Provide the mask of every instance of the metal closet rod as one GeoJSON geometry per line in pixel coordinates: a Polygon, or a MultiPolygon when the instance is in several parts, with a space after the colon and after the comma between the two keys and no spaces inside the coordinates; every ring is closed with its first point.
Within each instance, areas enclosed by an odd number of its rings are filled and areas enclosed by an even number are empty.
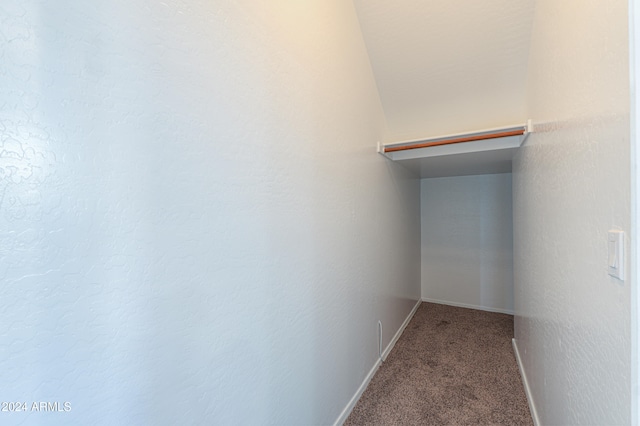
{"type": "Polygon", "coordinates": [[[430,147],[467,142],[514,136],[523,135],[526,129],[523,127],[522,129],[498,132],[476,135],[472,135],[460,137],[454,137],[431,142],[425,142],[408,145],[384,147],[384,153],[430,147]]]}

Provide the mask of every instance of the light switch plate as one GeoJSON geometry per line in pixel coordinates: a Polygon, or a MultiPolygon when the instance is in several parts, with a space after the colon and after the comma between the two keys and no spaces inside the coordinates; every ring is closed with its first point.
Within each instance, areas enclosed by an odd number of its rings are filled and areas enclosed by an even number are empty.
{"type": "Polygon", "coordinates": [[[617,230],[610,230],[608,233],[608,274],[623,281],[624,279],[625,262],[624,243],[624,232],[617,230]]]}

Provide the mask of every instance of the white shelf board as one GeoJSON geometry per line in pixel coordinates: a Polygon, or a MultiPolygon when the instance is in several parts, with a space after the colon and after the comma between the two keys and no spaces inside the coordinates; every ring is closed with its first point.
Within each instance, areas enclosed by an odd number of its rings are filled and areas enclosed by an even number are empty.
{"type": "MultiPolygon", "coordinates": [[[[428,147],[391,152],[381,153],[389,159],[402,165],[422,178],[505,173],[511,172],[511,160],[528,135],[525,131],[524,135],[512,136],[428,147]]],[[[386,147],[407,145],[424,141],[424,140],[385,145],[386,147]]],[[[511,128],[502,128],[472,133],[476,135],[500,130],[504,131],[511,128]]],[[[444,139],[442,138],[434,138],[430,140],[444,139]]],[[[469,134],[453,136],[465,136],[469,134]]]]}

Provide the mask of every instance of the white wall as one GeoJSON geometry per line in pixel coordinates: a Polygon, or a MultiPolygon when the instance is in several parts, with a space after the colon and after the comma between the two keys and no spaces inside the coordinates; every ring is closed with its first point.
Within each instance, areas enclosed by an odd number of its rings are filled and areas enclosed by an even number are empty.
{"type": "Polygon", "coordinates": [[[529,111],[536,128],[515,159],[513,176],[514,212],[515,336],[540,424],[630,424],[630,291],[628,282],[621,282],[607,275],[607,230],[614,228],[629,232],[630,222],[628,28],[627,1],[567,0],[538,0],[534,21],[529,76],[529,111]]]}
{"type": "Polygon", "coordinates": [[[422,295],[423,300],[493,311],[513,313],[513,238],[511,173],[499,174],[421,179],[421,235],[422,295]]]}
{"type": "Polygon", "coordinates": [[[354,0],[376,78],[389,128],[388,141],[406,140],[497,127],[526,122],[526,81],[528,57],[535,0],[484,0],[480,1],[458,0],[403,0],[400,7],[396,2],[380,0],[354,0]]]}
{"type": "Polygon", "coordinates": [[[6,0],[1,5],[0,118],[0,341],[0,401],[70,401],[71,413],[0,413],[0,420],[33,424],[321,424],[334,422],[378,358],[377,319],[383,320],[385,346],[419,298],[419,182],[374,152],[386,125],[352,3],[339,0],[253,2],[249,0],[81,1],[6,0]]]}

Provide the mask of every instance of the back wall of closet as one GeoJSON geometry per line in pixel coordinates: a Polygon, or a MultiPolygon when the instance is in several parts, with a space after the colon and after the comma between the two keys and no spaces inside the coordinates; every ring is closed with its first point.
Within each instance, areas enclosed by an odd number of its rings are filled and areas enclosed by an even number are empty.
{"type": "Polygon", "coordinates": [[[511,173],[421,179],[421,240],[422,296],[423,300],[513,314],[513,234],[511,173]]]}

